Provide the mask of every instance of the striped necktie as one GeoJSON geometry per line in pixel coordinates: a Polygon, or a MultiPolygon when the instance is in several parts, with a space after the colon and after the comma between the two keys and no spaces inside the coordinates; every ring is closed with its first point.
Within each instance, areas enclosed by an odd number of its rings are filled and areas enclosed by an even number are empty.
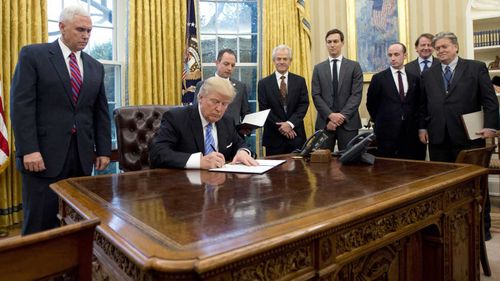
{"type": "Polygon", "coordinates": [[[214,140],[212,133],[212,123],[208,123],[205,128],[205,134],[204,153],[205,151],[204,155],[208,155],[209,153],[214,152],[215,143],[214,140]]]}
{"type": "Polygon", "coordinates": [[[80,70],[75,54],[72,52],[69,56],[70,60],[69,64],[70,66],[71,80],[72,95],[71,96],[74,103],[76,106],[78,99],[80,90],[82,83],[82,78],[80,70]]]}

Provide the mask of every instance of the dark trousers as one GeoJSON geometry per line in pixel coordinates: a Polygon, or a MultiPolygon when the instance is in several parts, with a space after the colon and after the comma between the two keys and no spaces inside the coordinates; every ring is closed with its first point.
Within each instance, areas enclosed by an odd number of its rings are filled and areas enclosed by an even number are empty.
{"type": "Polygon", "coordinates": [[[426,145],[420,142],[416,130],[412,129],[408,129],[407,127],[403,126],[400,130],[399,136],[395,139],[385,139],[377,134],[377,151],[376,155],[380,157],[384,157],[406,159],[421,160],[425,160],[426,152],[426,145]]]}
{"type": "Polygon", "coordinates": [[[39,173],[25,172],[22,173],[22,195],[24,216],[22,230],[22,235],[30,234],[57,227],[60,225],[57,217],[58,209],[58,196],[50,189],[49,185],[63,179],[84,175],[79,159],[76,136],[73,135],[63,169],[57,177],[42,177],[37,174],[39,173]]]}

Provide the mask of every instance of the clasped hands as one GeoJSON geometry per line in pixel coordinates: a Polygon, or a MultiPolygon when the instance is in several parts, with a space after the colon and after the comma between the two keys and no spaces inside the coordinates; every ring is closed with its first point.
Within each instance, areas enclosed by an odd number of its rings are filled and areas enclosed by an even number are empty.
{"type": "Polygon", "coordinates": [[[345,122],[345,116],[340,113],[331,113],[328,117],[328,122],[326,126],[326,129],[330,131],[334,131],[345,122]]]}
{"type": "Polygon", "coordinates": [[[289,139],[294,139],[297,135],[297,133],[296,133],[288,122],[276,122],[276,124],[280,133],[289,139]]]}
{"type": "MultiPolygon", "coordinates": [[[[223,154],[219,152],[212,152],[207,155],[202,156],[200,163],[200,169],[207,169],[218,168],[222,167],[225,163],[225,158],[223,154]]],[[[258,162],[254,160],[248,152],[240,148],[237,152],[231,163],[232,164],[243,164],[247,166],[257,166],[258,162]]]]}

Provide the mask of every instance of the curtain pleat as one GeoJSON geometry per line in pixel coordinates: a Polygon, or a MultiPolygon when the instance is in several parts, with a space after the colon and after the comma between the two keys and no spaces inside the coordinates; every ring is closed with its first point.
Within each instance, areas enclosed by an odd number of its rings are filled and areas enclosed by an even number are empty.
{"type": "Polygon", "coordinates": [[[130,105],[156,104],[179,105],[181,101],[181,85],[185,40],[184,36],[186,28],[186,0],[176,0],[167,1],[159,0],[129,0],[129,10],[128,81],[128,99],[130,105]]]}
{"type": "MultiPolygon", "coordinates": [[[[262,76],[266,76],[272,73],[275,69],[272,60],[272,51],[275,46],[282,44],[287,44],[292,50],[292,63],[290,67],[290,71],[305,78],[309,92],[311,91],[311,79],[312,75],[311,62],[311,46],[309,12],[309,2],[302,0],[267,0],[263,2],[263,9],[262,22],[263,26],[262,43],[262,76]]],[[[311,135],[314,131],[315,111],[311,95],[309,93],[309,109],[304,119],[304,123],[307,135],[311,135]]]]}
{"type": "Polygon", "coordinates": [[[1,66],[0,75],[2,85],[4,101],[4,108],[9,139],[10,157],[10,162],[8,167],[0,176],[0,226],[8,226],[22,221],[22,208],[21,185],[20,175],[15,168],[14,145],[13,133],[10,121],[10,83],[17,61],[20,48],[27,44],[47,42],[48,38],[47,25],[47,17],[46,0],[1,0],[0,13],[0,68],[1,66]]]}

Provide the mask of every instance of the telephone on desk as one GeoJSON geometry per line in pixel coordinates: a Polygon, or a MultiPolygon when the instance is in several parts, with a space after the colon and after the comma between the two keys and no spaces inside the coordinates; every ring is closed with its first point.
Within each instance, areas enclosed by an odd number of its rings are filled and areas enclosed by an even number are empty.
{"type": "Polygon", "coordinates": [[[356,163],[360,162],[373,165],[375,161],[375,157],[367,152],[368,147],[372,141],[376,138],[375,134],[372,132],[366,132],[358,135],[349,141],[350,142],[346,145],[346,149],[338,152],[339,153],[335,153],[340,156],[339,159],[343,164],[356,163]]]}
{"type": "Polygon", "coordinates": [[[325,130],[318,130],[310,137],[307,140],[304,144],[300,152],[300,156],[305,157],[309,156],[311,152],[320,148],[324,142],[328,139],[328,135],[323,131],[325,130]]]}

